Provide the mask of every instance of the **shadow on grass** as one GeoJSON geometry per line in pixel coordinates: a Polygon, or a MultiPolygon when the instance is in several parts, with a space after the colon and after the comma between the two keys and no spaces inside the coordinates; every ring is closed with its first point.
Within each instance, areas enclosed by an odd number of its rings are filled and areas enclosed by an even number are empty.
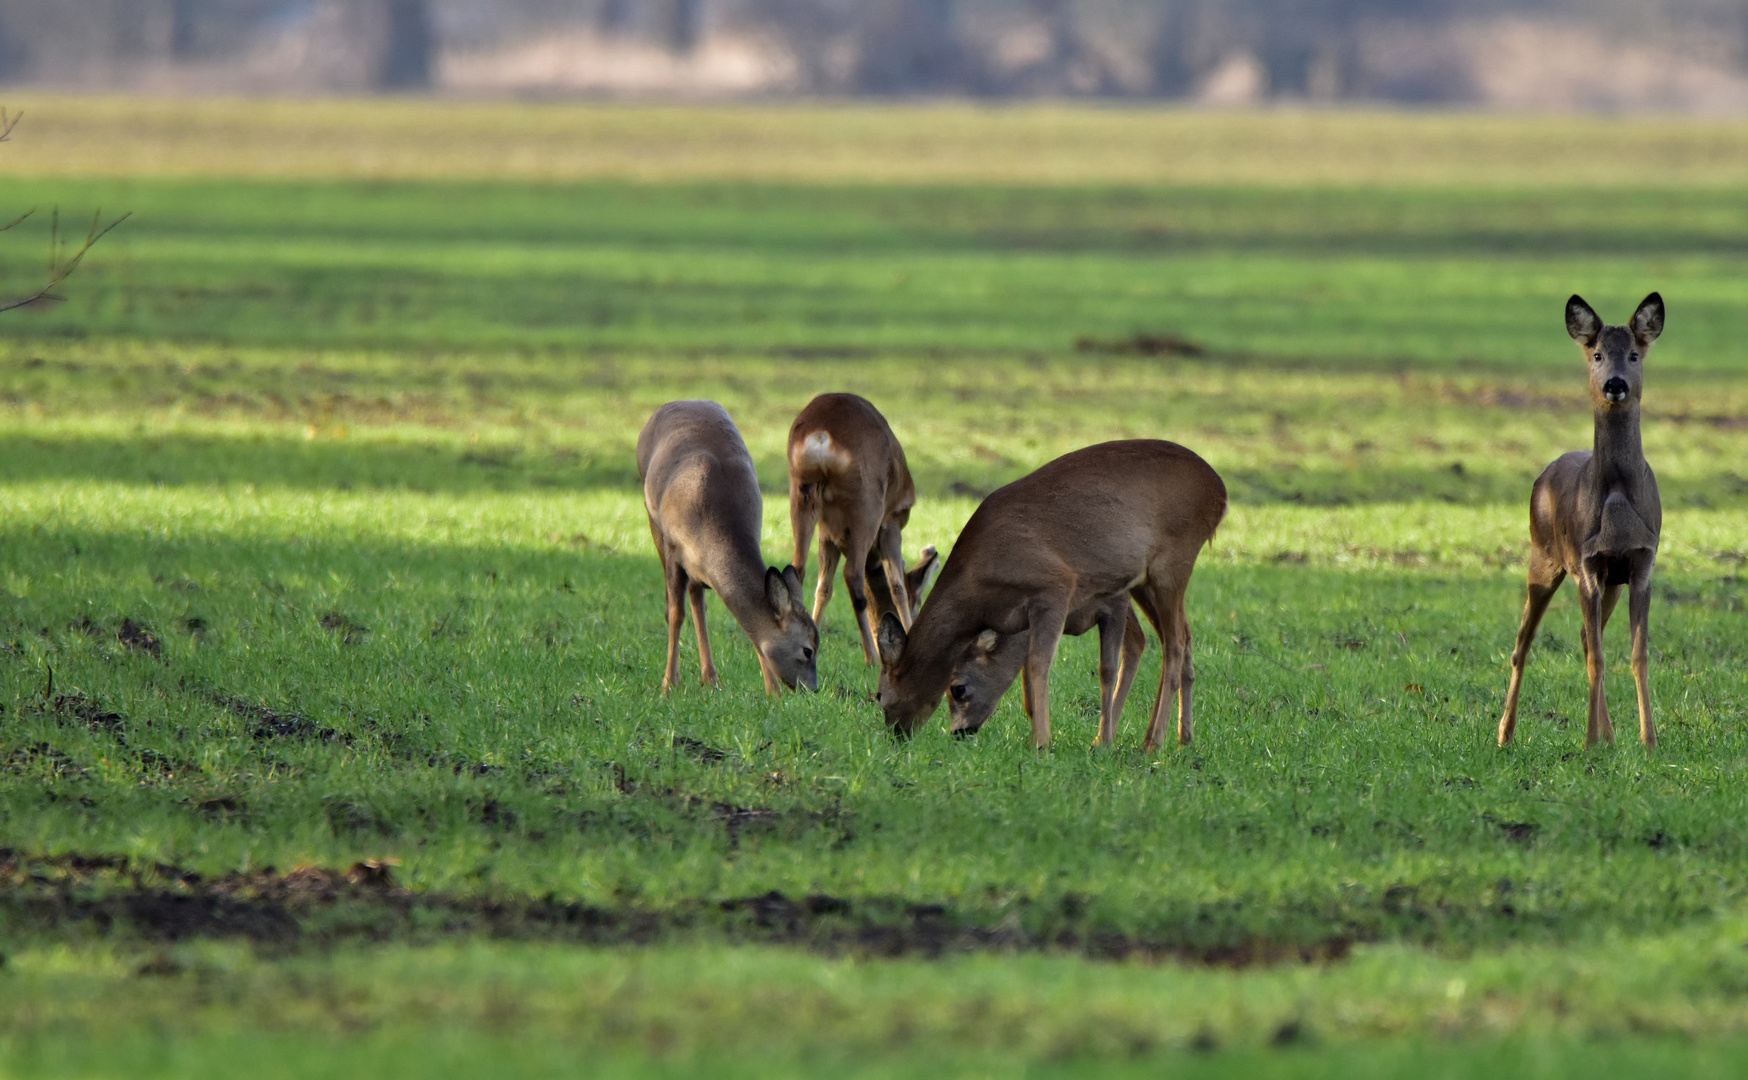
{"type": "MultiPolygon", "coordinates": [[[[617,455],[603,458],[571,449],[498,444],[467,447],[263,434],[244,437],[185,435],[133,438],[90,436],[44,438],[0,434],[0,483],[97,482],[158,486],[246,484],[308,490],[397,490],[459,495],[476,492],[639,490],[635,462],[617,455]]],[[[1489,469],[1484,464],[1454,460],[1446,465],[1228,469],[1224,476],[1234,503],[1336,506],[1430,500],[1463,505],[1527,504],[1530,479],[1522,469],[1489,469]]],[[[933,497],[981,498],[1030,471],[1023,462],[967,467],[964,462],[936,458],[921,450],[910,456],[920,492],[933,497]]],[[[1740,500],[1746,490],[1737,472],[1725,468],[1711,474],[1665,478],[1663,486],[1666,505],[1712,507],[1740,500]]],[[[786,501],[781,459],[761,457],[758,464],[767,500],[786,501]]]]}
{"type": "Polygon", "coordinates": [[[482,445],[464,448],[364,440],[311,439],[265,434],[239,438],[185,435],[133,438],[0,436],[0,482],[89,481],[156,486],[246,484],[317,490],[387,489],[458,494],[479,491],[638,489],[634,461],[598,461],[577,451],[482,445]]]}

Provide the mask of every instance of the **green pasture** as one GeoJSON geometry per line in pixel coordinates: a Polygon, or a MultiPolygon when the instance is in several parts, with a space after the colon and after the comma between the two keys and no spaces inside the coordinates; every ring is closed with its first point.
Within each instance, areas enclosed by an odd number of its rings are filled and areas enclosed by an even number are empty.
{"type": "MultiPolygon", "coordinates": [[[[321,170],[174,167],[131,151],[102,169],[103,122],[139,106],[48,99],[29,114],[51,147],[0,187],[0,207],[134,212],[66,286],[67,302],[0,319],[0,1076],[224,1076],[243,1058],[264,1075],[675,1075],[1546,1076],[1739,1072],[1748,1025],[1748,679],[1748,352],[1736,335],[1748,274],[1748,201],[1728,182],[1748,132],[1680,123],[1656,133],[1680,168],[1591,182],[1542,148],[1572,136],[1565,119],[1002,112],[983,133],[991,159],[1036,167],[893,175],[891,140],[976,129],[959,109],[858,112],[860,151],[805,109],[661,111],[651,160],[723,162],[659,172],[431,166],[373,175],[366,147],[442,116],[441,104],[313,105],[321,170]],[[1015,695],[976,739],[888,737],[842,596],[823,626],[819,694],[766,697],[747,641],[712,601],[721,689],[701,690],[688,642],[678,691],[659,697],[663,604],[632,460],[640,424],[663,400],[706,395],[730,408],[760,465],[770,561],[789,557],[782,443],[796,410],[825,389],[866,393],[903,439],[921,494],[905,546],[948,549],[981,495],[1066,450],[1111,437],[1164,436],[1198,449],[1227,479],[1234,505],[1191,586],[1198,740],[1141,754],[1160,653],[1152,642],[1115,751],[1094,753],[1096,642],[1070,639],[1052,675],[1056,745],[1034,752],[1015,695]],[[1622,619],[1608,637],[1617,746],[1586,750],[1576,609],[1557,599],[1530,665],[1517,746],[1492,744],[1521,596],[1529,483],[1551,457],[1590,439],[1581,363],[1559,320],[1572,290],[1618,320],[1651,288],[1668,300],[1669,329],[1647,363],[1644,437],[1667,507],[1651,628],[1658,751],[1638,746],[1622,619]],[[1230,134],[1234,168],[1147,180],[1118,158],[1075,158],[1074,122],[1230,134]],[[1401,139],[1493,163],[1502,182],[1437,183],[1400,155],[1401,139]],[[1372,172],[1287,169],[1306,141],[1294,124],[1345,142],[1372,172]],[[732,153],[697,136],[753,117],[784,135],[732,153]],[[831,151],[829,175],[795,167],[807,144],[831,151]],[[1283,174],[1258,171],[1270,138],[1282,139],[1283,174]]],[[[464,123],[553,154],[573,122],[623,151],[631,109],[500,105],[465,109],[464,123]]],[[[288,122],[274,103],[159,103],[153,118],[194,165],[238,160],[226,133],[288,122]]],[[[42,270],[42,212],[0,243],[0,283],[20,291],[42,270]]],[[[1645,134],[1645,120],[1581,121],[1599,143],[1645,134]]]]}

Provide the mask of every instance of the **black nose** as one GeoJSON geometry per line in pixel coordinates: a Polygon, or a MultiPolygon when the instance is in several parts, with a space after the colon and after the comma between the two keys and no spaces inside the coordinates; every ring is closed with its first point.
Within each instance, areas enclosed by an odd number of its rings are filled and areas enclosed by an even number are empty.
{"type": "Polygon", "coordinates": [[[1608,379],[1603,388],[1605,396],[1611,401],[1621,401],[1627,397],[1629,390],[1628,384],[1624,378],[1616,376],[1608,379]]]}

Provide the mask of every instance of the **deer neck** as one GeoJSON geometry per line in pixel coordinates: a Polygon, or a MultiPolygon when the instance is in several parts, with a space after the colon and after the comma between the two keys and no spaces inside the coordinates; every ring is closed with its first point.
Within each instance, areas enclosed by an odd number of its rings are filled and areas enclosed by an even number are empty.
{"type": "Polygon", "coordinates": [[[774,622],[765,588],[765,563],[756,543],[750,544],[734,544],[734,551],[726,553],[721,565],[711,567],[710,585],[724,605],[743,628],[757,639],[756,630],[774,622]]]}
{"type": "Polygon", "coordinates": [[[1636,478],[1642,473],[1645,464],[1640,431],[1640,412],[1638,402],[1632,401],[1623,408],[1600,407],[1595,412],[1593,459],[1594,476],[1600,485],[1607,486],[1613,481],[1636,478]]]}

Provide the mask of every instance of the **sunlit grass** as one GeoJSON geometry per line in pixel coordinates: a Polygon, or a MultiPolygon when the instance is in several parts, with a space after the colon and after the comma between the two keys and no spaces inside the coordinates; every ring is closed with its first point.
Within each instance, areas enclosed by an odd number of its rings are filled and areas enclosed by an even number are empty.
{"type": "MultiPolygon", "coordinates": [[[[573,1071],[585,1059],[606,1075],[1063,1074],[1592,1075],[1601,1065],[1727,1075],[1743,1029],[1744,816],[1748,401],[1738,323],[1748,220],[1735,186],[1748,162],[1741,124],[1693,121],[1019,108],[717,108],[41,99],[7,151],[19,203],[136,209],[74,281],[68,304],[0,323],[0,1075],[220,1075],[241,1056],[288,1075],[573,1071]],[[688,637],[677,691],[655,694],[666,636],[632,451],[643,418],[669,398],[714,397],[738,419],[761,472],[768,560],[789,557],[782,446],[795,411],[824,389],[866,393],[902,437],[921,492],[905,547],[950,546],[982,494],[1065,451],[1106,438],[1168,437],[1200,451],[1227,479],[1234,505],[1190,587],[1198,727],[1193,747],[1138,751],[1160,659],[1150,644],[1115,753],[1093,753],[1095,641],[1069,640],[1051,676],[1056,745],[1037,754],[1015,700],[975,740],[885,734],[842,595],[824,621],[820,695],[766,697],[747,641],[712,601],[722,688],[701,690],[688,637]],[[1648,366],[1644,441],[1667,507],[1651,623],[1658,751],[1636,745],[1622,625],[1608,639],[1618,747],[1582,749],[1585,680],[1572,599],[1555,601],[1529,672],[1518,745],[1492,745],[1522,585],[1528,484],[1553,455],[1590,442],[1581,366],[1557,319],[1574,288],[1615,318],[1652,287],[1670,300],[1670,330],[1648,366]],[[104,904],[267,867],[344,867],[381,858],[417,897],[297,908],[301,938],[160,937],[104,904]],[[839,928],[910,926],[911,910],[1050,950],[887,960],[824,938],[764,947],[730,901],[774,891],[847,903],[839,928]],[[502,943],[442,921],[493,903],[656,919],[655,945],[602,948],[529,923],[502,943]],[[1101,934],[1195,957],[1235,948],[1349,958],[1236,969],[1089,959],[1101,934]],[[1175,356],[1136,355],[1137,332],[1181,338],[1175,356]],[[1635,145],[1574,173],[1574,146],[1635,145]],[[42,861],[68,854],[126,856],[125,870],[42,861]]],[[[36,273],[29,237],[14,236],[8,281],[36,273]]]]}

